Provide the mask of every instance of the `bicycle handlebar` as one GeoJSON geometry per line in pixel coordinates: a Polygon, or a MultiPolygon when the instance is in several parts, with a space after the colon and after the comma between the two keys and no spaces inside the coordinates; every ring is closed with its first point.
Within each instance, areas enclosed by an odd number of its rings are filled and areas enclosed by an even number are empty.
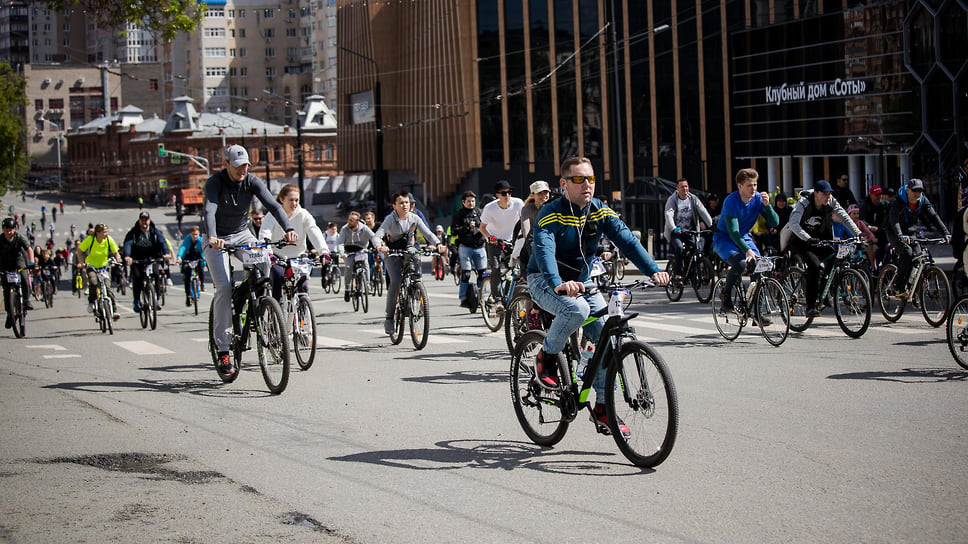
{"type": "Polygon", "coordinates": [[[231,252],[256,248],[264,248],[271,247],[280,248],[296,244],[287,242],[282,239],[275,241],[269,241],[259,242],[252,244],[247,244],[233,245],[225,244],[220,251],[231,252]]]}

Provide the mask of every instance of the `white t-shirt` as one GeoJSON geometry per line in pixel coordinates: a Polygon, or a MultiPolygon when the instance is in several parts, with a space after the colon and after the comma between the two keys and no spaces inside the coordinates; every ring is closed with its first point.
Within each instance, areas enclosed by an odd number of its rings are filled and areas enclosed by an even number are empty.
{"type": "Polygon", "coordinates": [[[486,225],[487,232],[499,239],[506,240],[511,239],[515,225],[519,219],[521,211],[524,205],[523,201],[513,196],[510,200],[510,204],[507,209],[500,208],[499,200],[492,201],[483,208],[480,221],[486,225]]]}

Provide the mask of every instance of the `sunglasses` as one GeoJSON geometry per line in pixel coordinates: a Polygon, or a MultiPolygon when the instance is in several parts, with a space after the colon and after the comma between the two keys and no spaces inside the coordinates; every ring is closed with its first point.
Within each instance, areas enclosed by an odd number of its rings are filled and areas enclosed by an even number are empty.
{"type": "Polygon", "coordinates": [[[500,191],[495,194],[502,196],[507,196],[511,194],[511,191],[507,190],[503,191],[500,191]]]}
{"type": "Polygon", "coordinates": [[[923,193],[924,190],[921,188],[915,188],[910,190],[914,191],[912,192],[923,193]]]}
{"type": "Polygon", "coordinates": [[[595,176],[573,176],[564,179],[569,179],[572,183],[577,184],[581,184],[586,182],[586,181],[590,184],[595,184],[596,180],[595,176]]]}

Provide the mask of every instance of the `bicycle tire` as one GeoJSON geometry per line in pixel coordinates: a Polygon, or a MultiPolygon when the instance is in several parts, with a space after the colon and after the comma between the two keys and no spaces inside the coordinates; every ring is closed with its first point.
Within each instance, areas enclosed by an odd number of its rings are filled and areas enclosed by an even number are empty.
{"type": "Polygon", "coordinates": [[[11,320],[12,328],[15,338],[21,338],[25,337],[25,317],[23,311],[23,305],[22,296],[20,292],[20,284],[12,285],[8,297],[8,315],[11,320]]]}
{"type": "Polygon", "coordinates": [[[192,295],[192,299],[194,310],[194,314],[198,316],[198,303],[200,296],[200,281],[197,276],[192,278],[192,284],[191,289],[192,295]]]}
{"type": "Polygon", "coordinates": [[[308,370],[314,362],[317,343],[317,326],[315,316],[310,297],[304,293],[297,294],[293,315],[292,334],[292,341],[297,363],[302,370],[308,370]]]}
{"type": "Polygon", "coordinates": [[[422,282],[414,282],[410,287],[410,292],[408,299],[410,305],[409,318],[411,338],[413,345],[416,350],[421,350],[426,346],[429,334],[430,322],[430,318],[429,301],[426,290],[422,282]]]}
{"type": "Polygon", "coordinates": [[[280,394],[287,388],[291,364],[290,355],[289,336],[281,308],[276,300],[270,296],[260,298],[257,311],[255,332],[258,358],[265,382],[270,392],[276,395],[280,394]]]}
{"type": "Polygon", "coordinates": [[[114,310],[112,300],[108,297],[103,297],[101,304],[103,315],[102,313],[102,318],[106,326],[108,334],[113,336],[113,316],[114,310]]]}
{"type": "Polygon", "coordinates": [[[105,315],[105,311],[103,305],[102,299],[100,297],[95,304],[95,310],[96,318],[98,322],[99,328],[102,333],[107,333],[107,319],[105,315]]]}
{"type": "Polygon", "coordinates": [[[329,293],[330,289],[329,278],[330,278],[329,267],[325,267],[321,273],[321,287],[325,293],[329,293]]]}
{"type": "Polygon", "coordinates": [[[498,311],[498,302],[493,303],[489,302],[487,298],[482,297],[479,304],[480,312],[486,327],[492,332],[497,332],[503,327],[505,312],[503,311],[498,311]]]}
{"type": "Polygon", "coordinates": [[[805,288],[806,276],[804,270],[795,266],[791,266],[784,271],[781,276],[781,282],[788,300],[789,310],[790,329],[796,332],[802,332],[809,328],[815,318],[806,315],[807,304],[805,288]]]}
{"type": "Polygon", "coordinates": [[[459,265],[452,268],[451,273],[455,286],[459,286],[460,284],[460,279],[461,273],[459,265]]]}
{"type": "Polygon", "coordinates": [[[945,323],[948,310],[952,302],[951,287],[946,275],[943,270],[934,265],[928,265],[922,275],[918,291],[918,298],[921,302],[920,307],[923,316],[927,323],[933,327],[938,327],[945,323]]]}
{"type": "Polygon", "coordinates": [[[400,344],[403,338],[404,328],[407,315],[407,310],[405,309],[406,297],[405,290],[401,287],[394,310],[393,319],[393,330],[389,336],[392,345],[396,345],[400,344]]]}
{"type": "Polygon", "coordinates": [[[384,293],[385,283],[384,273],[382,269],[377,271],[376,277],[375,282],[376,280],[376,296],[382,297],[384,293]]]}
{"type": "Polygon", "coordinates": [[[545,390],[539,385],[536,378],[535,359],[545,337],[545,332],[535,330],[523,334],[518,340],[512,352],[509,376],[512,404],[518,421],[528,438],[536,444],[545,447],[552,447],[563,439],[569,427],[569,422],[563,418],[559,400],[559,393],[545,390]]]}
{"type": "Polygon", "coordinates": [[[968,294],[958,299],[953,305],[946,321],[946,341],[950,352],[956,362],[963,368],[968,369],[968,294]]]}
{"type": "Polygon", "coordinates": [[[616,261],[615,268],[616,266],[615,274],[616,278],[620,281],[624,280],[625,276],[625,260],[619,256],[616,256],[616,261]]]}
{"type": "Polygon", "coordinates": [[[890,264],[883,267],[881,272],[878,277],[878,282],[877,287],[879,306],[882,314],[887,321],[892,322],[898,321],[903,314],[905,306],[905,300],[898,297],[891,292],[896,289],[893,285],[896,278],[897,270],[897,265],[890,264]]]}
{"type": "Polygon", "coordinates": [[[505,312],[504,326],[506,342],[509,352],[513,354],[515,345],[520,337],[530,330],[528,323],[528,315],[534,305],[529,293],[520,293],[510,301],[505,312]]]}
{"type": "Polygon", "coordinates": [[[149,326],[151,330],[155,330],[157,327],[157,320],[156,295],[149,285],[143,292],[143,298],[147,293],[148,307],[147,317],[149,326]]]}
{"type": "Polygon", "coordinates": [[[636,466],[650,468],[657,466],[668,458],[676,442],[678,426],[678,401],[676,389],[669,368],[656,350],[644,342],[630,341],[622,345],[618,360],[607,369],[605,381],[605,405],[612,436],[623,455],[636,466]],[[626,438],[619,429],[620,422],[624,422],[630,433],[626,438]]]}
{"type": "Polygon", "coordinates": [[[872,302],[870,289],[863,274],[852,268],[841,271],[834,295],[834,309],[837,320],[840,327],[846,335],[852,338],[860,338],[869,327],[871,316],[871,308],[872,302]]]}
{"type": "MultiPolygon", "coordinates": [[[[722,312],[722,291],[724,287],[725,279],[721,278],[714,285],[711,302],[711,308],[715,325],[718,331],[723,338],[729,341],[733,341],[737,338],[745,324],[743,317],[734,311],[730,312],[722,312]]],[[[741,299],[741,293],[738,281],[733,287],[732,292],[732,300],[735,306],[741,299]]]]}
{"type": "Polygon", "coordinates": [[[53,307],[53,302],[54,286],[51,280],[44,280],[44,287],[43,285],[45,307],[49,308],[53,307]]]}
{"type": "Polygon", "coordinates": [[[670,257],[667,262],[665,270],[671,278],[664,288],[667,296],[671,302],[676,302],[681,299],[684,289],[684,285],[681,279],[677,282],[674,275],[675,263],[674,258],[670,257]]]}
{"type": "Polygon", "coordinates": [[[351,284],[347,286],[352,307],[354,312],[359,311],[360,305],[360,293],[358,279],[355,275],[351,284]]]}
{"type": "Polygon", "coordinates": [[[369,295],[368,291],[366,287],[365,274],[363,271],[360,271],[358,281],[360,297],[361,297],[360,303],[363,313],[368,313],[369,305],[369,295]]]}
{"type": "Polygon", "coordinates": [[[162,306],[164,306],[166,301],[165,298],[167,290],[165,280],[161,278],[160,273],[156,282],[155,280],[155,291],[156,301],[162,306]]]}
{"type": "Polygon", "coordinates": [[[331,268],[331,276],[330,281],[333,293],[337,295],[340,291],[342,286],[342,274],[339,273],[339,269],[336,265],[331,268]]]}
{"type": "Polygon", "coordinates": [[[758,326],[763,337],[773,346],[779,346],[787,339],[789,332],[789,304],[783,288],[779,282],[773,278],[768,277],[760,279],[753,297],[752,305],[758,326]]]}
{"type": "Polygon", "coordinates": [[[712,264],[708,258],[704,257],[697,261],[693,279],[693,288],[700,303],[705,304],[709,303],[712,296],[712,290],[715,279],[715,274],[712,264]]]}
{"type": "Polygon", "coordinates": [[[127,283],[126,278],[124,274],[122,274],[119,280],[118,284],[119,291],[122,296],[126,295],[126,287],[127,283]]]}

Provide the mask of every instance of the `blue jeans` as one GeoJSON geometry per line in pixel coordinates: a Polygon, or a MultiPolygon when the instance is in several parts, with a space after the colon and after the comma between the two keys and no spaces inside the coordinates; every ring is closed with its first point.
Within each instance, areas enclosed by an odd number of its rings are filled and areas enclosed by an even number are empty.
{"type": "Polygon", "coordinates": [[[471,270],[477,271],[477,282],[479,288],[481,285],[481,273],[486,267],[486,253],[484,247],[478,248],[473,248],[469,246],[460,245],[458,251],[461,270],[461,281],[459,285],[459,300],[463,302],[466,300],[471,270]]]}
{"type": "MultiPolygon", "coordinates": [[[[589,315],[606,307],[606,302],[600,292],[590,296],[585,294],[573,298],[560,295],[555,292],[542,273],[528,274],[527,281],[532,300],[540,307],[555,316],[543,342],[542,348],[546,354],[556,354],[562,351],[567,343],[570,335],[581,327],[589,315]]],[[[596,319],[584,326],[585,335],[593,342],[597,343],[603,329],[604,323],[602,319],[596,319]]],[[[598,372],[592,385],[597,393],[597,399],[604,403],[604,372],[598,372]]],[[[594,287],[594,282],[585,282],[586,291],[594,287]]]]}

